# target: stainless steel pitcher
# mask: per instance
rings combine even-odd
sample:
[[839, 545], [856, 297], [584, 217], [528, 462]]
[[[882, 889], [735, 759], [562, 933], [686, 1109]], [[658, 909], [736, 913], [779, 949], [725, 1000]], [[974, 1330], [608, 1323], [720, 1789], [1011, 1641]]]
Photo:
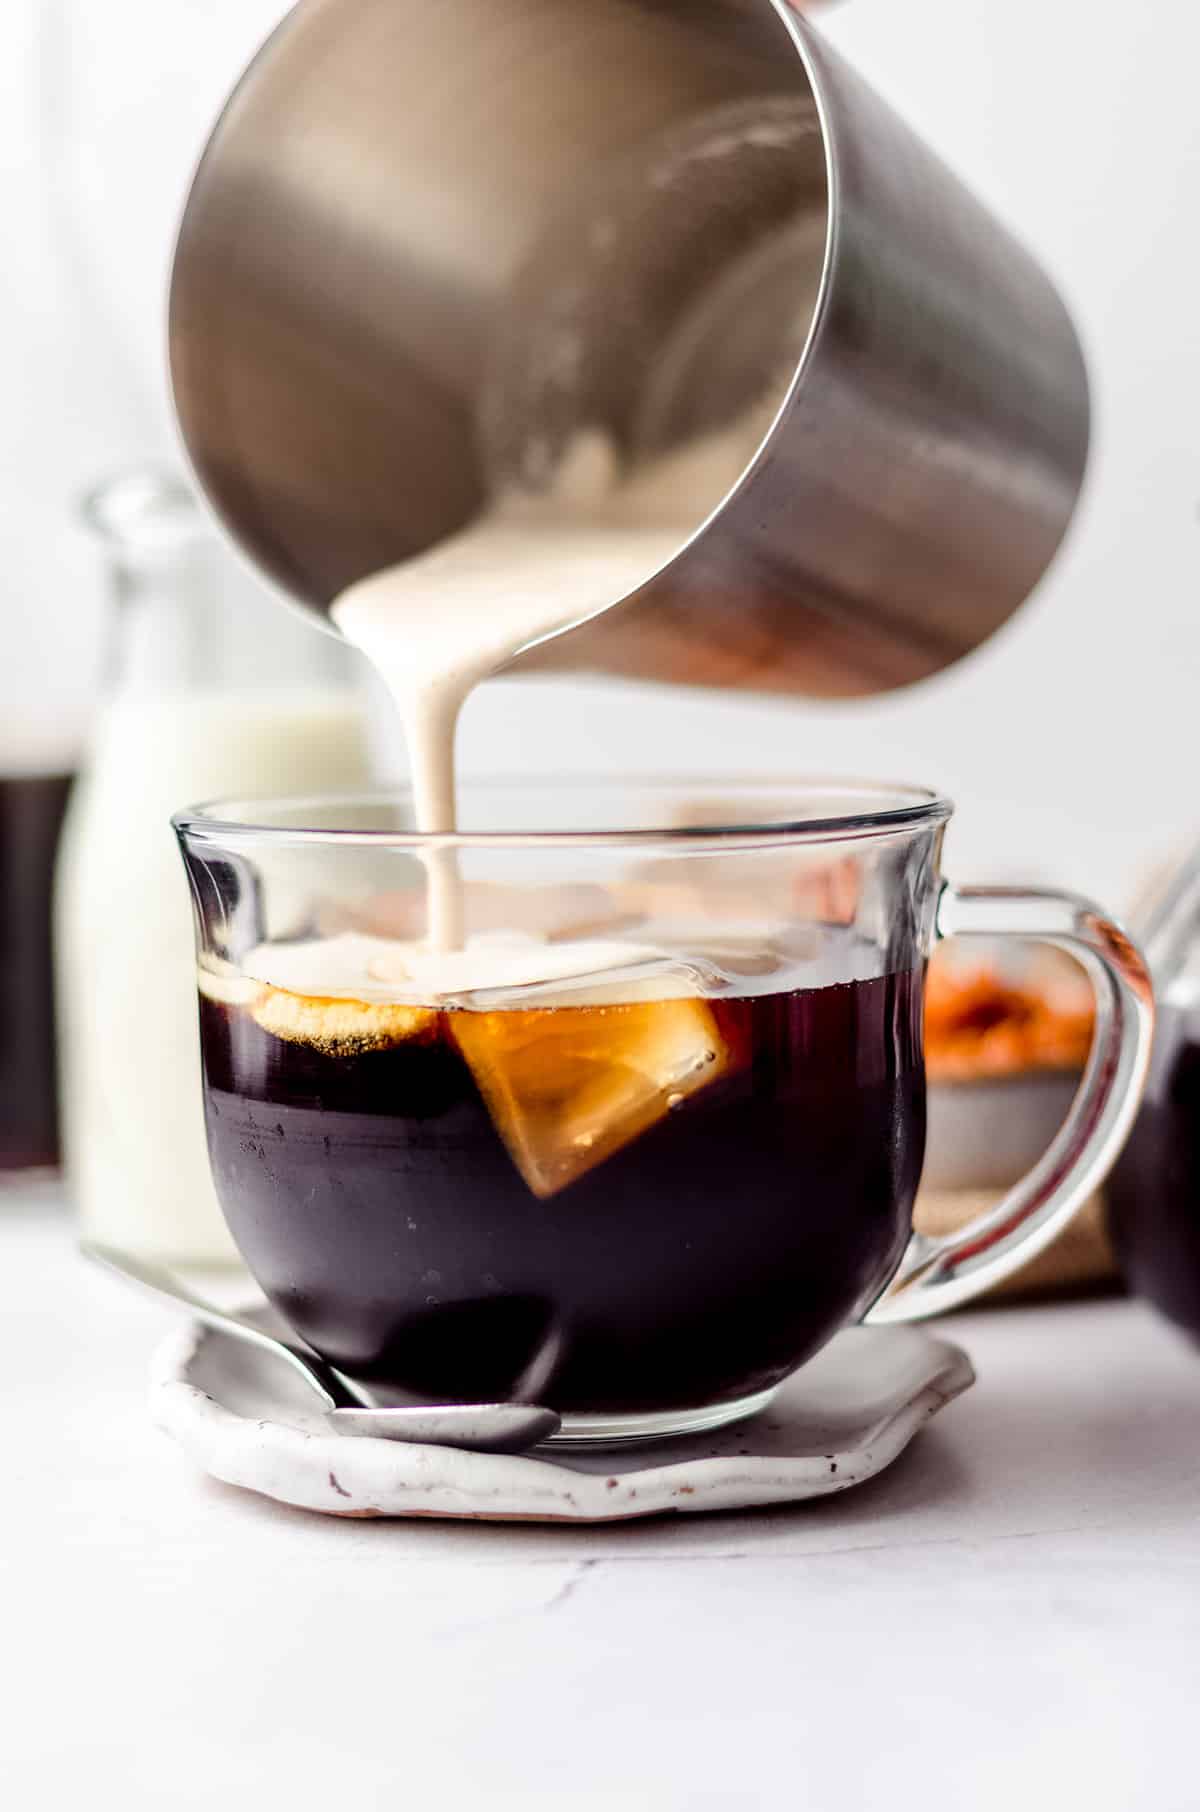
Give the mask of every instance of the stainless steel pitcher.
[[678, 555], [625, 600], [516, 663], [818, 695], [873, 693], [935, 673], [978, 645], [1028, 597], [1060, 544], [1082, 483], [1088, 440], [1088, 382], [1074, 329], [1052, 285], [1035, 263], [785, 0], [301, 0], [247, 72], [214, 131], [185, 210], [173, 276], [170, 347], [177, 410], [196, 475], [231, 534], [287, 595], [321, 612], [349, 582], [421, 552], [476, 519], [499, 490], [544, 487], [580, 432], [601, 429], [629, 470], [759, 416], [762, 430], [681, 521]]

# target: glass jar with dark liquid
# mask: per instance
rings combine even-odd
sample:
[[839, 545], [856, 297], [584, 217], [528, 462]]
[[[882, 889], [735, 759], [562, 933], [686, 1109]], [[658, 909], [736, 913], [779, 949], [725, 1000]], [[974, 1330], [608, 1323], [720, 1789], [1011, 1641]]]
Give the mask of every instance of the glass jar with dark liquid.
[[1128, 1144], [1112, 1175], [1108, 1191], [1112, 1235], [1129, 1287], [1155, 1304], [1166, 1316], [1200, 1342], [1200, 976], [1189, 976], [1176, 983], [1160, 1002], [1153, 1057], [1145, 1100]]
[[56, 849], [72, 776], [63, 772], [32, 772], [0, 775], [0, 1175], [56, 1167], [59, 1155], [51, 936], [51, 896]]
[[1151, 1064], [1144, 1101], [1131, 1136], [1108, 1184], [1111, 1235], [1128, 1284], [1180, 1327], [1200, 1341], [1200, 937], [1200, 849], [1194, 849], [1157, 890], [1139, 930], [1155, 988], [1157, 1017]]

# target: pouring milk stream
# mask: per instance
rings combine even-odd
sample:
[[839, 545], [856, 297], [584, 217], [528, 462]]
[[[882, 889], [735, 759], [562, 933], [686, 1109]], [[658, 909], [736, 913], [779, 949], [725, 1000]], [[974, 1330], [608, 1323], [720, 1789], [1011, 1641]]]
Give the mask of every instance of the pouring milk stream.
[[[471, 690], [533, 644], [574, 626], [633, 592], [676, 554], [694, 527], [750, 461], [769, 424], [771, 409], [764, 405], [725, 430], [649, 463], [628, 480], [619, 479], [615, 449], [602, 433], [581, 433], [569, 449], [547, 494], [513, 493], [499, 501], [477, 524], [423, 556], [366, 578], [344, 592], [331, 609], [337, 626], [379, 671], [399, 709], [409, 754], [417, 828], [425, 835], [457, 829], [454, 749], [457, 720]], [[428, 942], [434, 951], [457, 952], [465, 938], [463, 899], [455, 850], [445, 849], [428, 854]]]

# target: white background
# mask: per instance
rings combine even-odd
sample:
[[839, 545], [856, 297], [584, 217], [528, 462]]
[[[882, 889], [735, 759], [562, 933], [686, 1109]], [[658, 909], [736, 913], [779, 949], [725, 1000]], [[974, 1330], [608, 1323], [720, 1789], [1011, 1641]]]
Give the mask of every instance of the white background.
[[[1175, 0], [1145, 0], [1120, 8], [1104, 0], [849, 0], [824, 21], [829, 34], [1048, 262], [1080, 318], [1094, 373], [1099, 435], [1087, 500], [1068, 551], [1019, 621], [948, 677], [887, 700], [842, 707], [735, 702], [591, 685], [495, 685], [472, 704], [463, 727], [464, 770], [628, 766], [877, 772], [947, 786], [961, 803], [953, 850], [959, 874], [1053, 878], [1124, 902], [1143, 863], [1200, 828], [1194, 753], [1200, 624], [1194, 601], [1200, 529], [1200, 341], [1196, 289], [1200, 179], [1195, 70], [1200, 61], [1200, 12]], [[170, 451], [161, 351], [161, 298], [174, 214], [205, 125], [259, 35], [284, 8], [267, 0], [5, 0], [0, 36], [0, 203], [7, 226], [0, 318], [0, 571], [7, 601], [0, 695], [0, 760], [49, 736], [68, 744], [82, 722], [96, 653], [98, 610], [88, 548], [68, 526], [72, 495], [113, 466]]]

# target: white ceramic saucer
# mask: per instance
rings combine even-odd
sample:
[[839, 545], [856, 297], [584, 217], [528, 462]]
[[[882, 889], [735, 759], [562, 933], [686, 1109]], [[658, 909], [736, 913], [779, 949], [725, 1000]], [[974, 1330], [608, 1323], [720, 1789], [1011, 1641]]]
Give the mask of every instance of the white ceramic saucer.
[[769, 1409], [748, 1422], [709, 1435], [631, 1448], [509, 1457], [329, 1434], [306, 1388], [278, 1361], [224, 1335], [193, 1325], [171, 1336], [155, 1357], [150, 1400], [155, 1421], [209, 1475], [291, 1505], [333, 1515], [360, 1517], [420, 1516], [585, 1523], [786, 1503], [840, 1492], [884, 1470], [928, 1419], [974, 1382], [973, 1368], [962, 1350], [915, 1327], [848, 1328], [779, 1390]]

